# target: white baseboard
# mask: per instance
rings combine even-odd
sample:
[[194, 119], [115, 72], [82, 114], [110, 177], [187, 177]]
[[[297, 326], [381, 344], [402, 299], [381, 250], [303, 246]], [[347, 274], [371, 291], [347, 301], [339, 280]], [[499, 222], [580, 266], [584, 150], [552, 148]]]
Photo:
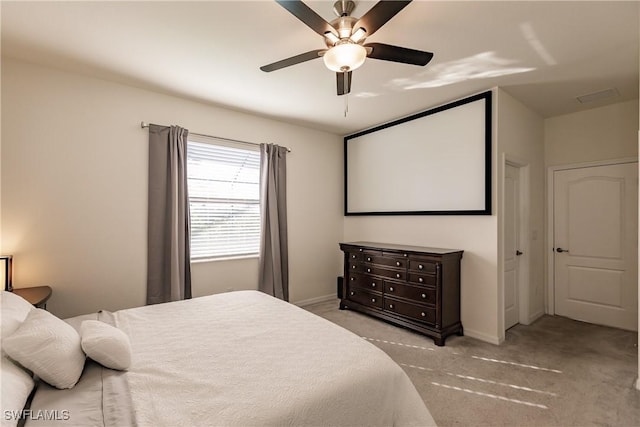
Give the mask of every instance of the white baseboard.
[[473, 338], [486, 342], [497, 345], [501, 344], [502, 341], [499, 337], [486, 334], [482, 332], [474, 331], [464, 327], [464, 335]]
[[636, 381], [635, 388], [636, 386], [636, 389], [640, 390], [640, 377], [638, 377]]
[[328, 295], [312, 298], [294, 302], [294, 304], [300, 307], [308, 306], [308, 305], [335, 300], [337, 301], [337, 297], [335, 294], [332, 294]]
[[544, 310], [542, 310], [538, 312], [530, 315], [528, 320], [530, 324], [534, 322], [543, 316], [545, 315]]

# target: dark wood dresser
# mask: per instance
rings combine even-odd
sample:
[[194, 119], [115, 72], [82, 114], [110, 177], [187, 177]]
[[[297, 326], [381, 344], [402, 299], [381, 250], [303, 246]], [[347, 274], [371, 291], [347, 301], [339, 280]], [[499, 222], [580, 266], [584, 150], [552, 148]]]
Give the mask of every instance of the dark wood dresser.
[[366, 242], [340, 243], [340, 247], [344, 254], [344, 277], [340, 309], [350, 309], [370, 315], [424, 334], [433, 338], [436, 345], [443, 346], [447, 336], [454, 334], [463, 335], [463, 329], [460, 319], [460, 263], [464, 251], [456, 250]]

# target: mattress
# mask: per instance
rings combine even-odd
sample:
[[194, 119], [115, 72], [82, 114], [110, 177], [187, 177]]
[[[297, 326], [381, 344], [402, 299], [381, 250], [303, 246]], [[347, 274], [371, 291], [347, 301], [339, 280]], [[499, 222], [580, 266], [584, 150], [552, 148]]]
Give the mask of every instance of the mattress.
[[[70, 390], [57, 390], [43, 384], [37, 389], [31, 410], [68, 410], [68, 419], [55, 422], [60, 425], [121, 425], [126, 424], [146, 426], [268, 426], [272, 425], [319, 426], [427, 426], [435, 423], [424, 403], [404, 371], [381, 350], [345, 329], [295, 306], [256, 291], [239, 291], [182, 301], [123, 310], [108, 315], [109, 320], [129, 336], [132, 347], [132, 365], [127, 372], [112, 371], [89, 361], [77, 386]], [[85, 317], [69, 320], [76, 328]], [[28, 420], [27, 425], [42, 425], [38, 420]]]

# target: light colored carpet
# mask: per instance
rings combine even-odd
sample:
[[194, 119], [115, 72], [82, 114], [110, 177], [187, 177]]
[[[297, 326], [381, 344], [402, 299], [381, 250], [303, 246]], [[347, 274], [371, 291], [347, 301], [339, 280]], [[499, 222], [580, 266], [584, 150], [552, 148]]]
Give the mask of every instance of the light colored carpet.
[[304, 307], [310, 311], [350, 330], [379, 347], [405, 369], [437, 422], [440, 426], [640, 426], [640, 392], [633, 387], [637, 376], [637, 333], [583, 323], [560, 317], [545, 316], [529, 326], [518, 325], [507, 331], [506, 340], [501, 346], [497, 346], [466, 337], [448, 337], [445, 348], [435, 346], [432, 339], [359, 313], [338, 309], [338, 301], [332, 301]]

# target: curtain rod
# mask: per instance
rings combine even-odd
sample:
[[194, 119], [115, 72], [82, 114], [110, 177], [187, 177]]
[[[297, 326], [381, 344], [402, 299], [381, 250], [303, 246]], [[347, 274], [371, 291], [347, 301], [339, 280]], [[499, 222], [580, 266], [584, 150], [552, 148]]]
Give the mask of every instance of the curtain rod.
[[[258, 143], [251, 142], [239, 140], [229, 138], [214, 136], [192, 132], [188, 132], [194, 135], [199, 136], [218, 139], [231, 142], [243, 144], [254, 145], [261, 145]], [[148, 128], [150, 124], [151, 123], [145, 123], [143, 120], [141, 123], [141, 128]], [[289, 147], [285, 147], [288, 153], [292, 151]], [[165, 126], [163, 125], [156, 125], [159, 126]]]

